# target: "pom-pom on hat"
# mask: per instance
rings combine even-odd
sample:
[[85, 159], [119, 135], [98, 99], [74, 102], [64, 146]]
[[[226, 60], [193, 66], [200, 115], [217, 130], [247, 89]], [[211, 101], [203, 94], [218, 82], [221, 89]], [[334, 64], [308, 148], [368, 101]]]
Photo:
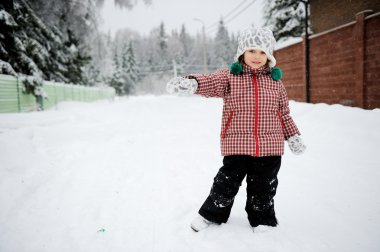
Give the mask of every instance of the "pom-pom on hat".
[[269, 62], [268, 61], [269, 67], [274, 67], [276, 64], [276, 60], [273, 55], [274, 46], [276, 41], [273, 35], [272, 31], [267, 28], [253, 28], [253, 27], [243, 31], [239, 36], [239, 40], [237, 52], [234, 61], [238, 61], [239, 57], [244, 54], [245, 51], [254, 49], [258, 49], [263, 51], [267, 55]]

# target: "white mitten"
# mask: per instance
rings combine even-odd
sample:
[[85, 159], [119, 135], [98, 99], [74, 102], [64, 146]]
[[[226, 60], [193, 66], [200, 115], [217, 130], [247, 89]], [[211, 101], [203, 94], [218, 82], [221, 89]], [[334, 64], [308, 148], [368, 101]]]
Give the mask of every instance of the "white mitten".
[[182, 77], [174, 77], [167, 83], [166, 88], [167, 92], [171, 94], [194, 94], [196, 91], [198, 87], [198, 83], [197, 83], [196, 79], [190, 79]]
[[290, 137], [287, 141], [290, 149], [294, 154], [299, 155], [304, 153], [306, 149], [306, 145], [302, 142], [302, 139], [297, 135], [293, 135], [295, 136]]

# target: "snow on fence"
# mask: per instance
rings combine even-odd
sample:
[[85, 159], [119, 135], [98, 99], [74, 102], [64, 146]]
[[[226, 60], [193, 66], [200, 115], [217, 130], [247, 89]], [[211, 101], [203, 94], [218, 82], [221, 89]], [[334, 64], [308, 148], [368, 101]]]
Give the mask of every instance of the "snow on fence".
[[108, 87], [89, 87], [77, 85], [59, 83], [47, 81], [42, 81], [43, 95], [40, 96], [25, 92], [25, 88], [23, 81], [27, 77], [16, 77], [8, 75], [4, 75], [0, 74], [0, 113], [26, 112], [33, 111], [40, 109], [47, 109], [54, 106], [61, 101], [79, 101], [88, 102], [105, 99], [113, 99], [115, 95], [115, 89]]

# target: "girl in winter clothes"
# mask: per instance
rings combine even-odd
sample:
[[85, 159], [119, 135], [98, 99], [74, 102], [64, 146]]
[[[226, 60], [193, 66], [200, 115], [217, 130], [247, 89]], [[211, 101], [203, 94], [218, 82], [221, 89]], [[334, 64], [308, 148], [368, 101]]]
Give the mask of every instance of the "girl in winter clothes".
[[275, 214], [274, 205], [274, 199], [278, 182], [277, 176], [281, 163], [281, 157], [284, 152], [284, 140], [287, 140], [291, 151], [296, 154], [302, 154], [306, 148], [299, 136], [300, 133], [289, 113], [288, 98], [281, 79], [281, 70], [274, 67], [276, 63], [273, 53], [275, 40], [271, 31], [265, 28], [249, 28], [240, 35], [235, 62], [227, 69], [208, 74], [193, 74], [185, 77], [175, 77], [167, 83], [167, 91], [171, 93], [180, 93], [197, 94], [207, 97], [220, 97], [224, 100], [221, 133], [221, 152], [224, 157], [222, 166], [216, 175], [209, 195], [199, 210], [199, 214], [191, 224], [191, 228], [197, 232], [213, 224], [226, 223], [229, 218], [234, 199], [244, 178], [246, 177], [247, 187], [247, 198], [245, 207], [250, 225], [255, 228], [260, 225], [273, 226], [278, 224]]

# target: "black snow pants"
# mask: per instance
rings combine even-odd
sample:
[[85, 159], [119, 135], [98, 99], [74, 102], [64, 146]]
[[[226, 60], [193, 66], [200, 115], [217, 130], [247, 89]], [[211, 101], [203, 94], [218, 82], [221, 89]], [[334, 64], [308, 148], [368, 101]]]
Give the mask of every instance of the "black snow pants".
[[251, 226], [255, 227], [259, 225], [277, 226], [277, 220], [275, 216], [274, 203], [274, 199], [278, 183], [277, 177], [281, 164], [281, 156], [256, 157], [241, 155], [235, 155], [231, 156], [225, 156], [223, 160], [223, 165], [215, 177], [214, 182], [209, 195], [199, 211], [199, 214], [208, 220], [217, 223], [226, 223], [230, 215], [234, 199], [245, 176], [247, 176], [246, 180], [247, 184], [247, 199], [245, 209], [248, 215], [248, 219]]

